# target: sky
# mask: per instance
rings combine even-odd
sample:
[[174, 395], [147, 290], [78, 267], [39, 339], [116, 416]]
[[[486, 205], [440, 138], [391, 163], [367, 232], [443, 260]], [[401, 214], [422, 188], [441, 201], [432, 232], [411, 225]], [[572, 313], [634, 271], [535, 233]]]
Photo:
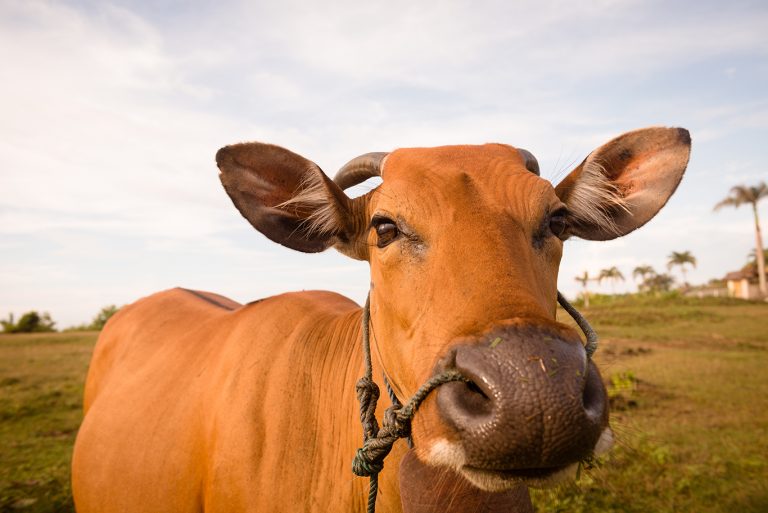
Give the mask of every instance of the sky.
[[[219, 1], [0, 0], [0, 261], [0, 316], [47, 310], [61, 328], [90, 321], [104, 304], [125, 304], [156, 291], [176, 286], [213, 291], [243, 302], [289, 290], [329, 289], [362, 302], [368, 287], [368, 266], [330, 250], [321, 254], [301, 254], [270, 242], [241, 218], [220, 185], [213, 155], [222, 145], [254, 140], [278, 144], [311, 159], [331, 175], [350, 158], [369, 151], [389, 151], [399, 147], [498, 142], [524, 147], [538, 157], [544, 177], [556, 183], [595, 148], [626, 131], [654, 124], [689, 128], [693, 141], [691, 160], [682, 183], [663, 211], [644, 228], [611, 242], [567, 241], [558, 286], [570, 298], [579, 291], [575, 275], [617, 265], [627, 279], [615, 292], [635, 290], [631, 269], [646, 264], [664, 272], [671, 251], [691, 251], [699, 265], [687, 274], [690, 283], [702, 283], [742, 267], [755, 243], [750, 208], [712, 210], [734, 185], [768, 181], [768, 4], [763, 2], [571, 0], [375, 2]], [[759, 208], [763, 225], [768, 224], [768, 200]], [[611, 292], [606, 282], [595, 291]]]

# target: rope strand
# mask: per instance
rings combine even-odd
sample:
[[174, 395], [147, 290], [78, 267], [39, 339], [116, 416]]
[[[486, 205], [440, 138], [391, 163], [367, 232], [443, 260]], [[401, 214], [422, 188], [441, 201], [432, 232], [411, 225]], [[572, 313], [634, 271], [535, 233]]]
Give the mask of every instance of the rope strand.
[[598, 346], [598, 335], [584, 316], [569, 303], [562, 294], [558, 290], [557, 295], [558, 302], [575, 321], [584, 333], [587, 340], [586, 339], [585, 349], [588, 359], [591, 359]]

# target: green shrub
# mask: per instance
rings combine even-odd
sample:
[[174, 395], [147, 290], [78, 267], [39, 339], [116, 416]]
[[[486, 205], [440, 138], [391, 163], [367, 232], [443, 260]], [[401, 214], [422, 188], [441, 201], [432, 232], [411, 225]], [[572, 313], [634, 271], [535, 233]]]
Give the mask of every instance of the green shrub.
[[65, 331], [101, 331], [107, 322], [120, 308], [115, 305], [107, 305], [101, 309], [89, 324], [76, 325], [66, 329]]
[[607, 390], [609, 397], [614, 397], [626, 393], [631, 395], [637, 388], [637, 379], [633, 371], [627, 371], [615, 374], [611, 376], [609, 385]]
[[55, 332], [55, 323], [48, 312], [44, 312], [42, 315], [35, 311], [29, 311], [21, 316], [18, 322], [14, 322], [13, 314], [9, 314], [9, 318], [0, 322], [2, 325], [4, 333], [24, 333], [47, 332]]
[[90, 329], [100, 331], [106, 323], [119, 309], [116, 305], [110, 305], [103, 307], [100, 311], [94, 318], [90, 325]]

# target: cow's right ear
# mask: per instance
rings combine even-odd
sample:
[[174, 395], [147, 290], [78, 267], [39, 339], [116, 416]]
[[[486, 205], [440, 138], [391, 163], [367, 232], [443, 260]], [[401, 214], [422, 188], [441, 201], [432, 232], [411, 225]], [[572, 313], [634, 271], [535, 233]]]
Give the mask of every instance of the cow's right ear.
[[335, 245], [346, 254], [343, 247], [351, 236], [351, 201], [337, 185], [326, 176], [316, 164], [288, 150], [274, 145], [259, 143], [242, 143], [221, 148], [216, 155], [216, 162], [220, 170], [220, 179], [226, 191], [239, 211], [253, 226], [270, 239], [289, 248], [304, 252], [319, 252]]

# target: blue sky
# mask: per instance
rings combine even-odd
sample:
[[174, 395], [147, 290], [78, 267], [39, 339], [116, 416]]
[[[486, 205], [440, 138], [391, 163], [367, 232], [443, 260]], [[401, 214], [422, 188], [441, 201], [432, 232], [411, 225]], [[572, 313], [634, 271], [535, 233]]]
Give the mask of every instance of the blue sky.
[[[669, 252], [690, 250], [699, 260], [688, 280], [696, 284], [741, 267], [754, 243], [751, 213], [745, 208], [711, 212], [732, 186], [768, 180], [768, 5], [763, 2], [562, 1], [320, 2], [153, 1], [139, 2], [0, 0], [0, 113], [0, 316], [35, 309], [49, 311], [62, 327], [87, 321], [106, 303], [124, 304], [154, 291], [178, 285], [215, 291], [242, 302], [287, 290], [321, 288], [339, 291], [360, 302], [367, 288], [367, 266], [330, 251], [320, 255], [297, 254], [266, 240], [239, 216], [219, 184], [213, 157], [219, 146], [253, 139], [279, 144], [312, 159], [330, 174], [354, 155], [406, 146], [501, 142], [527, 148], [539, 158], [544, 177], [557, 181], [596, 147], [624, 131], [651, 125], [685, 126], [692, 132], [693, 152], [686, 177], [665, 210], [641, 230], [610, 243], [569, 240], [561, 268], [560, 288], [571, 297], [578, 291], [574, 276], [617, 264], [628, 280], [616, 290], [632, 290], [631, 270], [642, 263], [663, 270]], [[768, 223], [768, 201], [760, 208], [763, 224]]]

